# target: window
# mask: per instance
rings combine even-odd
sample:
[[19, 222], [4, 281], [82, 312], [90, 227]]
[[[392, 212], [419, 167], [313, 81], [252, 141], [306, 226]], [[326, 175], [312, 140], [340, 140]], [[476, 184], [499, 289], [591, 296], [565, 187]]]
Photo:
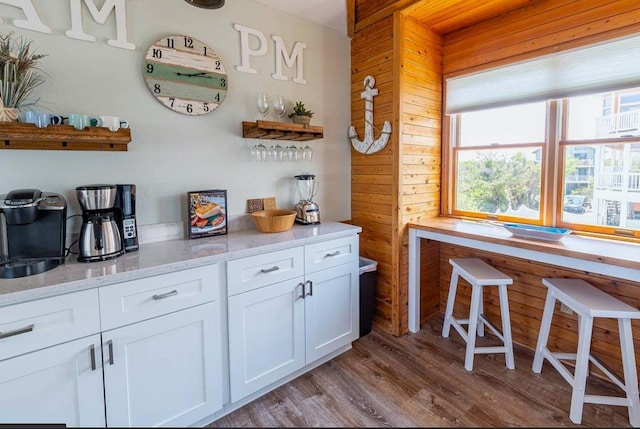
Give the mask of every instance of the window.
[[640, 87], [628, 89], [540, 102], [456, 114], [450, 116], [451, 151], [449, 169], [453, 185], [450, 191], [448, 214], [567, 227], [575, 230], [640, 237]]

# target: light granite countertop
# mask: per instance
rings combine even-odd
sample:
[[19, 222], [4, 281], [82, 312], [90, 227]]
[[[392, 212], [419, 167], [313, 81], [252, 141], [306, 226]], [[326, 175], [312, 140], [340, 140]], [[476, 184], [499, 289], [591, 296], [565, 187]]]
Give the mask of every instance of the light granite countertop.
[[114, 259], [98, 262], [83, 263], [77, 261], [74, 255], [68, 257], [65, 264], [41, 274], [14, 279], [0, 279], [0, 306], [3, 306], [65, 293], [93, 288], [206, 265], [222, 261], [349, 236], [362, 232], [360, 227], [337, 222], [326, 222], [318, 225], [294, 225], [289, 231], [278, 233], [262, 233], [252, 229], [231, 232], [226, 235], [191, 240], [181, 239], [141, 244], [139, 251], [128, 253]]

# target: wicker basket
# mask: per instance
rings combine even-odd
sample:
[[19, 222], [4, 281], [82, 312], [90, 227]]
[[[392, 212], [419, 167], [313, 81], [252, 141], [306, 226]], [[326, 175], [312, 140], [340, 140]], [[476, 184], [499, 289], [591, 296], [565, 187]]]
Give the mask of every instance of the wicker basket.
[[251, 213], [258, 231], [269, 233], [282, 232], [291, 229], [295, 220], [296, 212], [291, 210], [262, 210]]

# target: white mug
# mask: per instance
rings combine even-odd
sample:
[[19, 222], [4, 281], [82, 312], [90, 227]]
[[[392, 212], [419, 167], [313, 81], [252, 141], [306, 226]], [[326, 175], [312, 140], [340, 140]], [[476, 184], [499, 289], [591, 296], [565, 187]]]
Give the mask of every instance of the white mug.
[[116, 131], [120, 128], [129, 128], [129, 125], [127, 121], [123, 120], [116, 116], [103, 115], [99, 117], [101, 121], [101, 126], [109, 128], [110, 131]]

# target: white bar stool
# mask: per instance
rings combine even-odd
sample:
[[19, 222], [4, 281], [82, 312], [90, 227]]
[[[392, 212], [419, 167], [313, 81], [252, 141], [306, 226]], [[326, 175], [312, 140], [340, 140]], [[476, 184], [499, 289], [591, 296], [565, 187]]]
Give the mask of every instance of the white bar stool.
[[[640, 426], [640, 402], [638, 392], [638, 384], [632, 332], [631, 319], [640, 319], [640, 311], [624, 303], [580, 279], [546, 278], [542, 282], [548, 289], [532, 370], [540, 374], [545, 357], [572, 387], [570, 418], [573, 423], [581, 424], [584, 403], [592, 403], [608, 405], [627, 406], [630, 424], [635, 427]], [[624, 377], [624, 381], [621, 380], [590, 354], [591, 337], [594, 317], [613, 318], [618, 319], [619, 330]], [[577, 313], [579, 326], [577, 353], [568, 353], [550, 352], [547, 345], [556, 299]], [[586, 395], [585, 389], [589, 360], [597, 367], [614, 383], [626, 393], [626, 397]], [[575, 368], [573, 376], [559, 359], [575, 360]]]
[[[476, 258], [453, 258], [448, 261], [453, 266], [442, 333], [443, 337], [449, 337], [450, 326], [453, 326], [467, 344], [465, 358], [465, 369], [470, 372], [473, 368], [474, 354], [505, 353], [506, 366], [510, 369], [515, 369], [508, 302], [507, 285], [514, 283], [512, 279], [480, 259]], [[497, 286], [499, 293], [503, 334], [483, 316], [483, 290], [484, 286]], [[459, 275], [472, 285], [472, 292], [470, 304], [470, 313], [468, 319], [457, 319], [453, 318], [453, 312]], [[478, 336], [484, 336], [484, 329], [485, 325], [503, 342], [504, 346], [492, 347], [476, 347], [476, 330]], [[463, 330], [462, 324], [468, 325], [468, 331]]]

